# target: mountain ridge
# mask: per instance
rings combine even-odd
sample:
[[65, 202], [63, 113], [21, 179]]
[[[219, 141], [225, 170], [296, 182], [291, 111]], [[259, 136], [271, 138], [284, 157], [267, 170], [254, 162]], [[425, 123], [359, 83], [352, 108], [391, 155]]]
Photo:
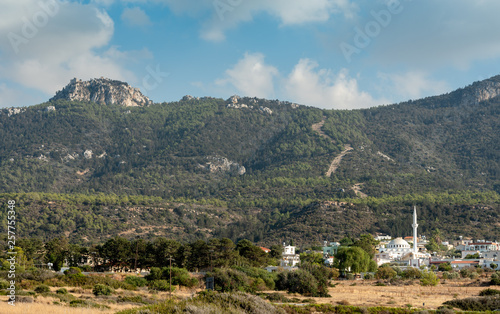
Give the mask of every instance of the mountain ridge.
[[[59, 99], [13, 112], [0, 110], [0, 189], [5, 193], [50, 193], [100, 195], [126, 195], [177, 200], [180, 214], [172, 218], [172, 228], [183, 228], [175, 236], [182, 237], [202, 228], [204, 237], [210, 234], [235, 238], [270, 239], [280, 236], [307, 237], [330, 233], [348, 232], [320, 226], [324, 215], [339, 228], [349, 223], [351, 232], [393, 232], [400, 235], [404, 228], [394, 219], [400, 210], [414, 201], [406, 201], [408, 195], [430, 195], [418, 202], [427, 207], [428, 219], [446, 217], [448, 231], [456, 229], [472, 213], [479, 215], [482, 205], [468, 203], [467, 193], [485, 193], [491, 200], [485, 205], [491, 217], [486, 227], [496, 231], [500, 170], [500, 96], [494, 96], [499, 77], [493, 77], [491, 82], [473, 84], [452, 93], [392, 105], [359, 110], [327, 110], [280, 101], [236, 96], [228, 99], [187, 97], [177, 102], [128, 107], [120, 105]], [[230, 215], [232, 221], [223, 227], [208, 218], [198, 219], [195, 213], [185, 213], [182, 209], [185, 203], [224, 204], [220, 215]], [[458, 195], [461, 200], [454, 208], [446, 207], [447, 200], [431, 200], [436, 193]], [[383, 198], [402, 199], [395, 205], [389, 205], [391, 214], [380, 221], [377, 215], [385, 212]], [[29, 228], [46, 235], [59, 227], [34, 224]], [[370, 226], [363, 228], [352, 221], [370, 211]], [[340, 200], [346, 204], [325, 214], [323, 204]], [[464, 103], [464, 94], [488, 98], [481, 101]], [[84, 209], [98, 216], [104, 205]], [[123, 215], [120, 205], [129, 201], [115, 201], [116, 215]], [[341, 160], [337, 158], [347, 147], [353, 147]], [[282, 226], [298, 225], [297, 232]], [[335, 159], [335, 171], [326, 176]], [[44, 203], [32, 210], [43, 210]], [[486, 85], [487, 94], [480, 92]], [[125, 230], [123, 226], [112, 230]]]

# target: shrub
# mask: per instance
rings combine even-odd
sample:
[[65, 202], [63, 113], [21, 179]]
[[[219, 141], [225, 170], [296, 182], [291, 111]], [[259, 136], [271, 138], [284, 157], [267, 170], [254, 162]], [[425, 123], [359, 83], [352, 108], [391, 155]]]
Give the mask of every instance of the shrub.
[[443, 263], [438, 266], [438, 270], [441, 271], [452, 271], [452, 267], [450, 263], [448, 262], [444, 263]]
[[163, 291], [172, 291], [172, 293], [175, 289], [175, 287], [170, 287], [170, 285], [169, 281], [165, 280], [153, 280], [148, 283], [148, 287], [150, 290]]
[[485, 289], [480, 292], [479, 296], [487, 296], [496, 295], [500, 295], [500, 290], [488, 288], [489, 289]]
[[40, 282], [54, 278], [58, 277], [62, 277], [55, 272], [44, 269], [33, 269], [33, 270], [22, 273], [18, 275], [16, 275], [16, 279], [19, 275], [19, 279], [23, 279], [34, 280]]
[[460, 273], [458, 272], [453, 271], [451, 272], [446, 271], [444, 272], [443, 273], [443, 278], [446, 279], [458, 279], [460, 277]]
[[148, 282], [147, 281], [146, 279], [142, 277], [132, 276], [128, 276], [125, 278], [125, 282], [136, 287], [142, 287], [146, 286]]
[[82, 271], [86, 272], [90, 272], [92, 271], [92, 267], [88, 265], [82, 265], [84, 266], [80, 267]]
[[479, 274], [476, 272], [472, 272], [469, 274], [469, 278], [471, 279], [475, 279], [479, 277]]
[[57, 290], [56, 292], [57, 294], [61, 294], [65, 295], [63, 294], [68, 294], [68, 293], [67, 289], [63, 288], [61, 288]]
[[434, 272], [424, 271], [423, 273], [422, 271], [422, 276], [420, 280], [420, 284], [423, 286], [436, 286], [439, 282], [439, 280], [437, 276]]
[[106, 285], [100, 284], [95, 284], [92, 291], [95, 296], [106, 295], [111, 295], [113, 291], [112, 288]]
[[332, 268], [331, 271], [332, 275], [332, 279], [336, 280], [340, 275], [340, 273], [338, 269], [334, 268]]
[[462, 278], [471, 278], [471, 276], [474, 276], [473, 273], [476, 273], [476, 268], [472, 267], [468, 267], [460, 270], [460, 274]]
[[2, 290], [7, 289], [10, 285], [8, 281], [4, 279], [0, 279], [0, 290]]
[[70, 301], [70, 307], [80, 307], [91, 308], [106, 309], [110, 309], [110, 307], [105, 305], [103, 305], [93, 302], [89, 300], [83, 300], [80, 299], [76, 300]]
[[148, 281], [161, 280], [170, 280], [170, 274], [172, 281], [172, 285], [179, 285], [189, 287], [193, 287], [198, 284], [198, 280], [190, 276], [188, 271], [184, 268], [172, 267], [171, 272], [169, 267], [157, 268], [159, 267], [151, 267], [150, 274], [145, 277]]
[[422, 276], [422, 274], [420, 270], [416, 268], [410, 267], [409, 267], [402, 272], [401, 277], [407, 279], [420, 279]]
[[278, 290], [287, 290], [288, 286], [288, 275], [289, 271], [285, 271], [278, 273], [277, 276], [275, 283], [275, 288]]
[[255, 267], [235, 267], [235, 269], [240, 271], [244, 273], [248, 276], [252, 278], [259, 279], [259, 278], [263, 280], [265, 284], [266, 287], [270, 290], [274, 290], [275, 288], [275, 283], [276, 275], [275, 273], [271, 273], [263, 269]]
[[146, 304], [148, 303], [143, 300], [142, 296], [138, 295], [135, 295], [131, 296], [119, 296], [117, 300], [119, 302], [126, 302], [139, 303]]
[[296, 292], [302, 294], [312, 295], [312, 296], [316, 295], [318, 286], [317, 281], [309, 272], [300, 269], [293, 272], [288, 272], [288, 291], [293, 293]]
[[50, 288], [46, 285], [42, 285], [44, 284], [37, 286], [34, 290], [35, 292], [40, 294], [45, 293], [46, 293], [50, 292]]
[[81, 269], [77, 267], [70, 267], [70, 268], [64, 271], [64, 274], [69, 276], [70, 275], [76, 275], [74, 274], [78, 275], [81, 274]]
[[211, 274], [214, 278], [214, 286], [215, 290], [222, 292], [241, 291], [252, 292], [251, 279], [243, 272], [236, 269], [230, 268], [224, 268], [222, 269], [217, 269]]
[[252, 282], [251, 287], [253, 291], [262, 291], [266, 289], [267, 288], [266, 284], [262, 278], [257, 278]]
[[97, 284], [101, 284], [106, 285], [114, 289], [136, 290], [136, 287], [128, 283], [124, 282], [111, 278], [103, 276], [85, 275], [82, 274], [81, 276], [76, 275], [70, 276], [63, 276], [62, 282], [69, 286], [73, 286], [84, 287], [86, 286], [90, 288]]
[[366, 280], [370, 280], [374, 278], [374, 274], [372, 273], [368, 273], [364, 274], [364, 279]]
[[392, 267], [386, 266], [382, 266], [384, 267], [379, 267], [375, 275], [375, 278], [380, 279], [392, 279], [392, 278], [396, 277], [397, 273]]
[[500, 285], [500, 272], [497, 271], [497, 272], [491, 275], [491, 282], [489, 282], [493, 285]]
[[459, 308], [464, 311], [493, 311], [500, 308], [500, 298], [493, 296], [485, 296], [481, 297], [473, 297], [469, 298], [452, 300], [444, 302], [444, 304]]
[[273, 294], [268, 294], [266, 297], [266, 299], [272, 302], [286, 303], [291, 302], [292, 302], [292, 300], [281, 294], [275, 293], [271, 293]]

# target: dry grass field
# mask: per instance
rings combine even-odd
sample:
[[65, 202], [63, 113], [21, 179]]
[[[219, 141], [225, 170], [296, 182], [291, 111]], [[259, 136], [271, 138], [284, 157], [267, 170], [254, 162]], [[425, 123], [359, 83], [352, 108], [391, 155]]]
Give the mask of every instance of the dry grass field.
[[[376, 281], [337, 281], [333, 283], [337, 286], [330, 288], [331, 298], [313, 298], [316, 303], [340, 304], [370, 307], [374, 306], [395, 307], [406, 307], [410, 305], [415, 308], [436, 309], [446, 301], [456, 298], [462, 298], [478, 295], [480, 291], [488, 287], [481, 286], [481, 282], [466, 280], [449, 280], [434, 287], [426, 287], [420, 286], [418, 281], [414, 281], [412, 285], [389, 286], [375, 286]], [[0, 296], [0, 313], [25, 314], [43, 314], [47, 313], [54, 314], [70, 314], [113, 313], [122, 310], [139, 306], [139, 304], [106, 302], [106, 299], [94, 300], [99, 303], [111, 307], [105, 310], [86, 308], [73, 308], [66, 306], [53, 304], [59, 300], [53, 298], [38, 296], [33, 303], [16, 303], [16, 306], [9, 306], [6, 302], [7, 296]], [[190, 297], [194, 291], [182, 290], [174, 293], [174, 297], [180, 299]], [[74, 297], [92, 298], [91, 291], [81, 291], [81, 293], [73, 293]], [[168, 299], [168, 293], [160, 293], [154, 297], [159, 301]], [[283, 292], [288, 297], [295, 297], [301, 299], [307, 298], [297, 294], [289, 295]], [[133, 293], [147, 294], [146, 290]], [[500, 289], [497, 285], [490, 288]], [[276, 291], [265, 291], [270, 294]]]
[[410, 305], [417, 308], [436, 309], [446, 301], [456, 298], [463, 298], [478, 295], [480, 291], [488, 287], [482, 286], [476, 286], [476, 283], [471, 285], [472, 281], [448, 280], [444, 283], [435, 286], [421, 286], [417, 280], [412, 285], [394, 286], [375, 286], [373, 281], [355, 281], [356, 285], [352, 286], [353, 282], [339, 282], [336, 287], [330, 289], [331, 298], [320, 298], [318, 303], [346, 304], [371, 307], [374, 306], [397, 307], [406, 307]]

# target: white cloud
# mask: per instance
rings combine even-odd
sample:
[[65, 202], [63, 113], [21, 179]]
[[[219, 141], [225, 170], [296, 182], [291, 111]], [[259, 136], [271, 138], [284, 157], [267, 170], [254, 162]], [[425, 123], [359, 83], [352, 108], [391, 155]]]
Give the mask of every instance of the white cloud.
[[130, 26], [148, 26], [152, 24], [152, 23], [147, 14], [141, 9], [137, 7], [133, 7], [135, 8], [125, 8], [121, 16], [121, 19]]
[[394, 96], [399, 99], [417, 99], [429, 96], [439, 95], [450, 91], [451, 87], [444, 81], [434, 80], [428, 77], [426, 73], [419, 71], [414, 71], [401, 74], [397, 74], [379, 73], [378, 76], [380, 78], [385, 91], [392, 91], [393, 95]]
[[222, 79], [216, 81], [216, 85], [225, 86], [229, 84], [233, 86], [241, 93], [245, 96], [269, 98], [274, 96], [274, 79], [277, 74], [278, 76], [278, 71], [275, 67], [265, 64], [263, 55], [259, 53], [250, 54], [246, 52], [244, 58], [239, 61], [233, 68], [226, 70], [226, 78]]
[[[283, 26], [290, 25], [299, 25], [309, 23], [325, 22], [333, 15], [338, 14], [342, 14], [347, 17], [351, 17], [358, 7], [349, 0], [311, 0], [307, 1], [301, 0], [189, 0], [120, 0], [125, 3], [147, 3], [147, 2], [167, 5], [171, 10], [177, 14], [185, 14], [198, 17], [202, 19], [202, 27], [199, 33], [203, 39], [213, 41], [220, 41], [225, 39], [225, 34], [228, 30], [236, 28], [240, 24], [246, 22], [251, 21], [255, 15], [263, 13], [276, 17], [280, 21]], [[113, 0], [93, 0], [109, 2]]]
[[287, 99], [302, 104], [331, 109], [347, 109], [364, 108], [388, 102], [384, 99], [375, 99], [368, 93], [360, 90], [356, 79], [349, 77], [347, 69], [343, 69], [337, 74], [327, 69], [318, 69], [318, 64], [310, 59], [301, 59], [288, 76], [283, 78], [277, 68], [264, 62], [264, 55], [260, 53], [247, 54], [233, 67], [225, 71], [226, 77], [216, 81], [216, 86], [229, 86], [233, 88], [230, 92], [236, 92], [245, 96], [265, 98], [275, 98], [277, 93], [282, 93], [278, 98]]
[[423, 0], [418, 2], [404, 3], [404, 11], [398, 16], [393, 16], [392, 22], [381, 31], [380, 36], [373, 39], [367, 55], [373, 62], [384, 65], [403, 64], [415, 69], [434, 71], [451, 66], [461, 70], [467, 69], [476, 61], [497, 58], [500, 53], [500, 36], [498, 30], [500, 26], [500, 20], [497, 15], [500, 10], [500, 2], [496, 0], [471, 1], [463, 0], [447, 0], [437, 1]]
[[235, 5], [230, 5], [231, 1], [216, 0], [212, 1], [214, 13], [210, 20], [206, 21], [201, 33], [201, 37], [206, 40], [215, 41], [219, 41], [224, 40], [226, 31], [235, 28], [241, 23], [251, 21], [255, 15], [262, 13], [268, 14], [277, 18], [281, 21], [282, 26], [299, 25], [310, 23], [327, 22], [333, 14], [343, 14], [347, 17], [351, 17], [357, 7], [348, 0], [311, 0], [307, 1], [299, 0], [277, 0], [271, 1], [265, 0], [243, 1], [234, 1]]
[[284, 86], [286, 93], [286, 97], [303, 104], [316, 106], [321, 108], [338, 109], [347, 109], [364, 108], [376, 105], [379, 105], [387, 101], [382, 99], [376, 100], [367, 92], [360, 91], [357, 80], [353, 78], [349, 77], [347, 69], [343, 69], [337, 74], [327, 69], [318, 69], [318, 64], [312, 60], [306, 59], [301, 59], [285, 81]]
[[92, 4], [93, 3], [104, 6], [112, 6], [110, 5], [114, 4], [115, 0], [92, 0]]
[[13, 82], [51, 95], [68, 83], [70, 79], [76, 76], [83, 79], [104, 76], [116, 79], [129, 80], [134, 79], [134, 75], [125, 68], [116, 57], [116, 48], [105, 50], [114, 32], [114, 23], [107, 13], [96, 9], [94, 5], [83, 5], [78, 3], [55, 0], [40, 1], [36, 0], [12, 1], [2, 2], [2, 11], [0, 11], [0, 52], [2, 56], [0, 60], [0, 79]]

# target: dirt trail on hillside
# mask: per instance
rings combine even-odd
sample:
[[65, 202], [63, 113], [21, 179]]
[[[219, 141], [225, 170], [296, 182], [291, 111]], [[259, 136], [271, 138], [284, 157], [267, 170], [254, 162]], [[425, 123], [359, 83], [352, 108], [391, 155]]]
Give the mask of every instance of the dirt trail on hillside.
[[356, 195], [362, 198], [366, 198], [369, 196], [361, 191], [361, 190], [363, 187], [363, 183], [357, 183], [359, 184], [355, 184], [352, 188]]
[[325, 122], [325, 118], [322, 118], [324, 119], [320, 122], [312, 125], [312, 129], [316, 132], [321, 136], [333, 142], [334, 142], [332, 138], [331, 138], [323, 132], [322, 128]]
[[[353, 148], [348, 144], [346, 144], [343, 151], [332, 161], [328, 170], [325, 175], [327, 176], [325, 177], [331, 177], [331, 176], [338, 168], [339, 167], [342, 160]], [[312, 125], [312, 129], [324, 138], [329, 140], [333, 143], [336, 143], [333, 139], [323, 132], [322, 128], [325, 122], [325, 118], [324, 116], [321, 122]]]
[[328, 170], [325, 175], [328, 177], [332, 177], [331, 176], [337, 169], [339, 167], [342, 160], [353, 148], [348, 144], [346, 144], [344, 149], [340, 154], [339, 156], [335, 157], [335, 158], [330, 165], [329, 169]]

